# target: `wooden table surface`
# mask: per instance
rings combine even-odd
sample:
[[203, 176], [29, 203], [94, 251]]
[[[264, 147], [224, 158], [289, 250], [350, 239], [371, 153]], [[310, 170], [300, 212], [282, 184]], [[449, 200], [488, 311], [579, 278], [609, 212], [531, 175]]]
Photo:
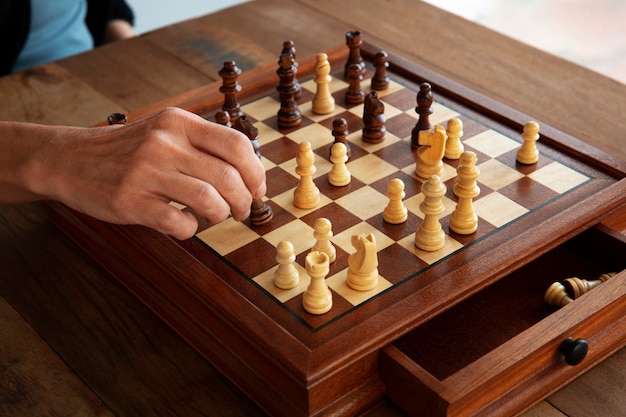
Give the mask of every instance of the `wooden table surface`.
[[[124, 112], [163, 100], [218, 79], [217, 72], [225, 60], [234, 59], [242, 70], [276, 61], [284, 40], [293, 39], [302, 57], [343, 43], [346, 30], [360, 29], [369, 41], [414, 61], [591, 144], [617, 158], [626, 160], [626, 86], [415, 0], [390, 0], [383, 3], [352, 0], [258, 0], [34, 69], [0, 78], [0, 119], [87, 126], [103, 121], [109, 113]], [[51, 224], [39, 204], [0, 206], [0, 416], [260, 416], [265, 415], [230, 383]], [[626, 352], [624, 348], [603, 363], [531, 408], [525, 416], [626, 416]], [[403, 414], [386, 402], [370, 412], [370, 416], [399, 416]]]

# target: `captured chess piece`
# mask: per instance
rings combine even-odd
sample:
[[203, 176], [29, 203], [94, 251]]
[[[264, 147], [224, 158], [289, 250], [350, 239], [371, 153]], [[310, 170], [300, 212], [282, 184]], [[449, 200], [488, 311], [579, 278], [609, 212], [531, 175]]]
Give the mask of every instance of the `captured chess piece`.
[[459, 159], [461, 155], [464, 150], [464, 146], [461, 140], [463, 133], [463, 122], [458, 118], [451, 118], [448, 122], [446, 131], [447, 137], [445, 155], [444, 153], [445, 158], [453, 160]]
[[293, 201], [295, 206], [301, 209], [310, 209], [316, 207], [320, 202], [320, 192], [313, 180], [313, 176], [316, 172], [316, 168], [314, 164], [315, 158], [310, 142], [304, 141], [300, 143], [298, 153], [296, 157], [296, 173], [300, 176], [300, 180], [294, 192], [294, 196]]
[[238, 82], [238, 78], [241, 73], [241, 71], [236, 65], [235, 61], [225, 61], [222, 68], [217, 72], [223, 81], [222, 85], [219, 90], [220, 92], [224, 94], [224, 102], [221, 110], [228, 112], [231, 122], [243, 115], [238, 101], [237, 94], [241, 91], [241, 87]]
[[328, 255], [329, 263], [333, 263], [336, 259], [336, 249], [330, 240], [333, 235], [331, 222], [326, 218], [317, 218], [314, 224], [314, 237], [316, 242], [311, 251], [319, 251]]
[[457, 167], [457, 179], [453, 189], [454, 194], [457, 196], [458, 200], [455, 210], [451, 213], [450, 220], [450, 229], [454, 232], [463, 235], [468, 235], [473, 233], [477, 230], [478, 218], [473, 207], [473, 199], [477, 197], [480, 193], [480, 189], [477, 183], [477, 179], [480, 173], [479, 167], [476, 167], [477, 157], [475, 153], [470, 151], [466, 151], [461, 154], [459, 164]]
[[331, 185], [341, 187], [348, 185], [351, 181], [351, 175], [346, 165], [348, 159], [346, 146], [340, 142], [332, 144], [330, 160], [333, 165], [328, 175], [328, 180]]
[[330, 65], [328, 61], [328, 57], [326, 53], [321, 53], [316, 56], [315, 73], [314, 81], [316, 85], [316, 91], [312, 103], [312, 112], [321, 115], [328, 114], [334, 111], [335, 107], [335, 102], [330, 91], [329, 84], [332, 78], [330, 75]]
[[421, 131], [428, 130], [432, 128], [430, 121], [430, 116], [434, 111], [433, 107], [434, 97], [431, 84], [426, 82], [420, 83], [420, 89], [416, 97], [417, 105], [415, 109], [418, 116], [418, 120], [411, 133], [411, 144], [413, 148], [419, 147], [419, 135]]
[[383, 217], [384, 221], [390, 224], [400, 224], [408, 220], [408, 211], [402, 200], [405, 196], [404, 190], [405, 186], [404, 182], [398, 178], [394, 178], [388, 182], [387, 191], [386, 195], [389, 199], [389, 201], [383, 212]]
[[547, 304], [552, 305], [558, 307], [562, 307], [573, 302], [573, 299], [568, 295], [566, 290], [562, 283], [558, 282], [555, 282], [550, 285], [544, 296], [544, 300]]
[[537, 148], [536, 143], [540, 136], [539, 131], [540, 128], [538, 122], [530, 121], [524, 125], [522, 136], [523, 143], [520, 149], [518, 150], [516, 158], [517, 162], [524, 164], [533, 164], [537, 162], [539, 157], [539, 153]]
[[369, 143], [379, 143], [383, 141], [385, 137], [386, 131], [385, 125], [386, 121], [384, 113], [385, 108], [383, 102], [378, 97], [376, 92], [372, 91], [364, 97], [363, 121], [362, 140]]
[[378, 270], [378, 261], [376, 240], [374, 234], [365, 234], [353, 235], [351, 238], [351, 245], [355, 248], [356, 252], [350, 255], [348, 259], [347, 285], [351, 288], [358, 291], [369, 291], [377, 286], [379, 277]]
[[308, 253], [305, 259], [305, 266], [307, 273], [311, 279], [310, 283], [303, 294], [303, 307], [309, 313], [318, 315], [328, 312], [332, 307], [332, 294], [325, 280], [329, 270], [329, 258], [325, 253], [318, 251]]
[[588, 292], [602, 283], [605, 282], [611, 278], [616, 275], [616, 272], [610, 272], [599, 276], [598, 279], [589, 281], [585, 279], [581, 279], [577, 277], [571, 277], [564, 280], [563, 284], [571, 298], [575, 300], [576, 299]]
[[421, 178], [426, 179], [434, 175], [441, 175], [443, 168], [443, 160], [447, 138], [445, 129], [440, 125], [435, 125], [434, 127], [427, 130], [420, 131], [419, 138], [419, 146], [417, 153], [416, 167], [415, 172]]
[[371, 80], [371, 89], [375, 91], [382, 91], [387, 89], [390, 83], [390, 79], [387, 73], [387, 70], [389, 66], [388, 55], [386, 51], [379, 51], [375, 56], [374, 60], [375, 72]]
[[609, 272], [599, 276], [597, 280], [588, 281], [588, 280], [575, 277], [568, 278], [560, 282], [555, 282], [550, 285], [544, 296], [544, 301], [550, 305], [561, 307], [571, 303], [578, 298], [604, 282], [605, 282], [617, 274], [616, 272]]
[[273, 282], [276, 287], [283, 289], [290, 289], [295, 287], [299, 282], [299, 273], [294, 264], [296, 258], [295, 256], [293, 244], [287, 241], [282, 241], [277, 245], [276, 252], [276, 260], [278, 264], [278, 268], [275, 270]]
[[424, 200], [420, 205], [420, 209], [424, 215], [424, 218], [415, 234], [415, 245], [420, 249], [427, 251], [435, 251], [441, 249], [445, 244], [445, 235], [439, 217], [444, 212], [445, 208], [442, 202], [442, 199], [446, 192], [446, 187], [437, 175], [433, 175], [423, 184], [421, 190], [424, 195]]

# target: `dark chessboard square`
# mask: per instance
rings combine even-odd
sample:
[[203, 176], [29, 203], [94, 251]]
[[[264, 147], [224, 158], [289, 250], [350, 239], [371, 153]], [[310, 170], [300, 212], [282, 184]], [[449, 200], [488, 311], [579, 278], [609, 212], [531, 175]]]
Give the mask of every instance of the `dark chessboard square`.
[[279, 165], [297, 156], [299, 144], [285, 136], [284, 136], [280, 138], [263, 145], [260, 148], [260, 152], [263, 157], [278, 165]]
[[398, 224], [391, 224], [384, 221], [382, 212], [367, 220], [367, 223], [371, 225], [395, 241], [399, 241], [412, 234], [413, 235], [422, 221], [418, 216], [408, 211], [408, 217], [405, 222]]
[[312, 329], [317, 329], [352, 309], [354, 306], [336, 292], [330, 289], [333, 301], [332, 308], [326, 313], [318, 315], [308, 313], [303, 306], [303, 293], [285, 302], [284, 306], [294, 314], [298, 318], [305, 323]]
[[516, 161], [518, 147], [502, 154], [495, 158], [497, 160], [503, 163], [508, 166], [513, 167], [523, 174], [528, 175], [537, 170], [553, 162], [553, 160], [545, 156], [540, 153], [537, 163], [531, 164], [522, 164]]
[[528, 209], [532, 210], [545, 203], [559, 196], [557, 192], [535, 181], [529, 177], [523, 177], [518, 180], [500, 189], [499, 193], [505, 196]]
[[397, 243], [394, 243], [378, 252], [379, 270], [379, 274], [395, 285], [395, 284], [417, 274], [420, 271], [428, 267], [428, 264], [420, 259]]
[[496, 227], [484, 219], [478, 218], [477, 230], [474, 233], [466, 235], [462, 235], [454, 232], [450, 230], [449, 225], [450, 216], [446, 216], [441, 219], [442, 226], [448, 235], [465, 246], [481, 238], [490, 233], [496, 229]]
[[301, 88], [302, 93], [301, 95], [297, 100], [298, 104], [300, 104], [310, 102], [313, 100], [315, 93], [305, 88]]
[[275, 254], [276, 250], [271, 244], [262, 238], [259, 238], [226, 255], [224, 258], [238, 269], [250, 279], [273, 267], [276, 263], [274, 256], [259, 256], [259, 254]]
[[361, 222], [359, 218], [334, 202], [330, 203], [302, 217], [301, 220], [313, 228], [315, 221], [319, 218], [326, 218], [331, 221], [333, 234], [338, 234], [351, 227]]
[[388, 118], [386, 121], [385, 126], [388, 132], [402, 139], [410, 138], [411, 133], [417, 122], [417, 119], [405, 113], [401, 113], [393, 117]]
[[[262, 122], [271, 128], [282, 133], [282, 134], [286, 135], [307, 126], [315, 123], [314, 121], [303, 115], [301, 118], [301, 124], [295, 127], [287, 129], [283, 129], [278, 127], [278, 119], [277, 114], [273, 116], [263, 120]], [[278, 108], [277, 111], [278, 113]]]
[[299, 179], [279, 167], [275, 167], [266, 171], [266, 176], [267, 188], [266, 197], [271, 198], [297, 186]]
[[[490, 156], [465, 143], [464, 144], [464, 151], [470, 151], [475, 153], [477, 157], [477, 161], [476, 164], [477, 166], [481, 164], [490, 160], [495, 159]], [[445, 162], [451, 164], [456, 167], [458, 166], [458, 160], [454, 161], [448, 159], [444, 159]], [[508, 166], [512, 166], [514, 165], [510, 165]]]
[[474, 136], [487, 130], [487, 127], [479, 123], [474, 120], [462, 115], [457, 116], [457, 118], [460, 119], [463, 124], [463, 134], [461, 140], [469, 139]]
[[[416, 92], [406, 88], [403, 88], [390, 94], [386, 94], [380, 99], [385, 103], [387, 103], [392, 106], [403, 111], [406, 111], [411, 109], [417, 107], [417, 94]], [[415, 124], [416, 120], [417, 119], [413, 119]]]
[[[328, 276], [331, 276], [347, 268], [348, 268], [348, 259], [350, 254], [336, 245], [334, 245], [336, 252], [336, 257], [335, 261], [329, 264], [329, 271]], [[301, 253], [296, 256], [296, 262], [304, 268], [305, 266], [305, 259], [308, 254], [311, 250], [310, 249]]]
[[344, 196], [365, 186], [363, 182], [356, 178], [352, 176], [350, 183], [344, 186], [334, 186], [330, 184], [328, 178], [328, 174], [325, 174], [316, 178], [314, 181], [321, 193], [326, 196], [332, 199], [332, 200], [336, 200]]
[[410, 142], [406, 141], [397, 141], [374, 152], [374, 154], [388, 163], [400, 169], [404, 168], [411, 164], [415, 164], [416, 160], [416, 151], [411, 148]]

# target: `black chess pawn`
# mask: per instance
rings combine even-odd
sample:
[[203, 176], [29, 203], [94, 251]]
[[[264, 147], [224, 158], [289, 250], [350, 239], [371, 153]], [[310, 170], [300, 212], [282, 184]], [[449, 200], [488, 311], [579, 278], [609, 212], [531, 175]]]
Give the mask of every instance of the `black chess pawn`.
[[347, 141], [347, 137], [349, 133], [347, 119], [340, 117], [333, 120], [332, 130], [332, 134], [334, 138], [333, 144], [339, 142], [343, 143], [346, 146], [348, 159], [351, 155], [351, 150], [349, 142]]
[[364, 102], [365, 94], [361, 87], [361, 83], [363, 79], [363, 70], [361, 66], [357, 64], [351, 64], [347, 69], [347, 76], [348, 88], [346, 92], [345, 99], [346, 104], [353, 105], [360, 104]]
[[390, 79], [387, 73], [387, 70], [389, 66], [388, 58], [388, 54], [384, 51], [380, 51], [375, 55], [374, 64], [375, 68], [375, 72], [371, 80], [371, 89], [377, 91], [381, 91], [385, 90], [389, 87]]
[[432, 127], [429, 118], [433, 111], [433, 105], [434, 99], [431, 84], [427, 82], [420, 83], [420, 90], [417, 94], [416, 100], [417, 102], [417, 106], [415, 110], [419, 117], [415, 127], [413, 129], [411, 135], [411, 146], [415, 148], [419, 148], [419, 132], [425, 130], [431, 129]]

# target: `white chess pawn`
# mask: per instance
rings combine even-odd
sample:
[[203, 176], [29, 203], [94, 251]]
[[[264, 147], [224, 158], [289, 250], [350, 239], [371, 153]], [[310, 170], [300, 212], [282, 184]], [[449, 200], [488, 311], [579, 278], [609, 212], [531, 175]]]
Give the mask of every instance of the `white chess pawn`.
[[319, 251], [327, 254], [329, 258], [329, 263], [333, 263], [336, 259], [336, 249], [330, 240], [333, 235], [331, 222], [326, 218], [317, 218], [314, 224], [314, 237], [316, 242], [311, 251]]
[[340, 142], [332, 144], [330, 160], [333, 164], [328, 176], [329, 183], [334, 186], [344, 186], [349, 184], [351, 180], [351, 175], [346, 165], [348, 158], [346, 145]]
[[320, 191], [313, 181], [313, 176], [317, 169], [314, 164], [315, 158], [311, 145], [308, 141], [303, 141], [299, 146], [298, 153], [296, 159], [297, 164], [296, 173], [300, 176], [300, 180], [294, 192], [293, 204], [297, 207], [303, 209], [310, 209], [316, 207], [320, 202]]
[[445, 158], [453, 160], [459, 159], [464, 149], [463, 143], [461, 142], [461, 138], [463, 135], [463, 125], [462, 121], [458, 118], [453, 118], [448, 121], [446, 131], [448, 138], [446, 142]]
[[408, 217], [408, 211], [402, 201], [405, 196], [404, 188], [405, 188], [404, 182], [400, 178], [395, 178], [390, 180], [387, 187], [387, 192], [386, 196], [390, 199], [383, 212], [383, 218], [387, 223], [394, 224], [400, 224], [406, 221]]
[[330, 66], [327, 54], [323, 53], [319, 53], [316, 58], [315, 71], [315, 76], [314, 81], [316, 85], [316, 91], [312, 103], [312, 112], [316, 114], [330, 114], [335, 108], [335, 102], [332, 96], [329, 88], [329, 84], [332, 78], [330, 75]]
[[445, 234], [440, 222], [439, 217], [445, 210], [442, 199], [447, 189], [438, 176], [432, 175], [422, 186], [422, 192], [425, 196], [423, 201], [420, 205], [420, 209], [424, 214], [424, 218], [415, 234], [415, 245], [419, 248], [426, 251], [435, 251], [441, 249], [445, 243]]
[[303, 294], [303, 306], [306, 311], [312, 314], [323, 314], [329, 311], [332, 307], [332, 294], [326, 283], [325, 278], [329, 271], [329, 260], [327, 254], [317, 251], [309, 253], [305, 259], [305, 267], [307, 272], [311, 279], [310, 283]]
[[294, 265], [295, 257], [293, 244], [287, 241], [282, 241], [277, 245], [276, 256], [276, 260], [279, 264], [278, 267], [274, 273], [274, 283], [278, 288], [285, 289], [290, 289], [295, 287], [299, 281], [299, 273]]
[[518, 151], [516, 158], [519, 163], [526, 164], [535, 164], [538, 160], [539, 154], [536, 143], [540, 136], [539, 131], [540, 128], [538, 122], [531, 121], [526, 123], [523, 129], [522, 138], [524, 142]]

